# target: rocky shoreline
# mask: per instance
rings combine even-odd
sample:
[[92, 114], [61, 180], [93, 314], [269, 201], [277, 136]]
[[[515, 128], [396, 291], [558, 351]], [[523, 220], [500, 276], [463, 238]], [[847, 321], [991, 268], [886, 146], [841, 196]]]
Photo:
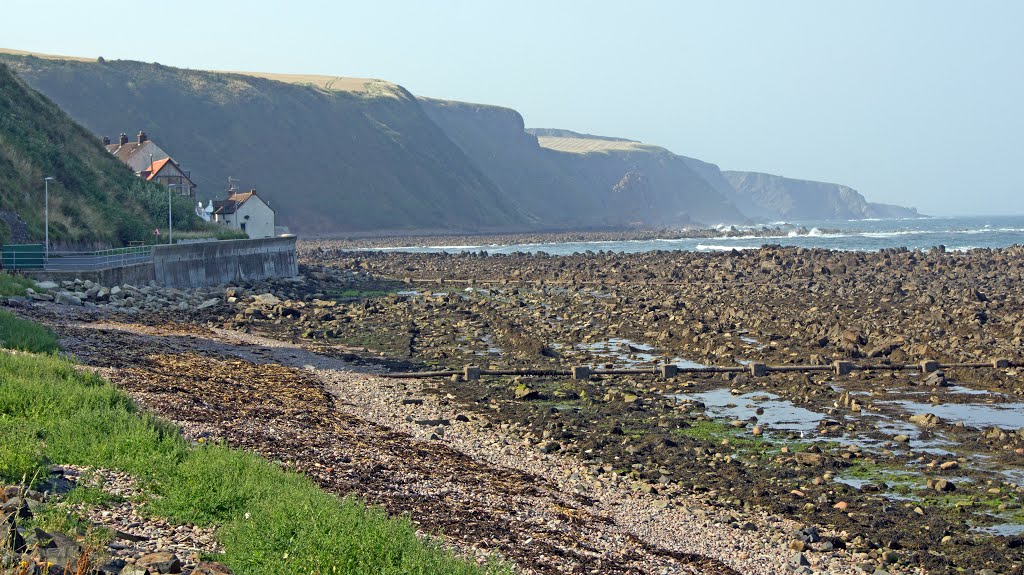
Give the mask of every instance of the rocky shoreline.
[[[128, 307], [85, 297], [70, 320], [48, 302], [14, 303], [16, 309], [57, 327], [76, 356], [97, 367], [150, 408], [181, 423], [189, 433], [216, 436], [302, 469], [332, 491], [357, 494], [396, 513], [412, 513], [428, 532], [444, 531], [450, 543], [468, 554], [499, 552], [530, 572], [584, 572], [598, 563], [575, 539], [602, 541], [604, 572], [684, 572], [707, 559], [706, 572], [775, 573], [784, 568], [799, 572], [1018, 573], [1022, 567], [1024, 434], [1019, 416], [1024, 392], [1017, 369], [953, 369], [924, 375], [878, 369], [848, 374], [699, 375], [664, 379], [649, 377], [440, 379], [397, 382], [372, 375], [390, 369], [590, 365], [652, 366], [668, 361], [718, 365], [828, 363], [841, 360], [877, 363], [976, 362], [1002, 356], [1019, 362], [1024, 331], [1024, 260], [1021, 248], [950, 253], [900, 250], [860, 253], [771, 247], [740, 253], [676, 253], [489, 256], [350, 252], [306, 245], [302, 278], [179, 294], [155, 288]], [[163, 392], [167, 373], [177, 373], [173, 389], [199, 399], [198, 357], [243, 360], [254, 381], [291, 382], [314, 402], [292, 400], [300, 413], [327, 403], [361, 431], [322, 435], [271, 416], [272, 435], [236, 416], [210, 421], [209, 414], [237, 408], [229, 395], [202, 410]], [[360, 444], [384, 440], [367, 429], [389, 430], [390, 449], [413, 455], [411, 461]], [[449, 470], [426, 480], [418, 468]], [[531, 517], [546, 527], [541, 536], [530, 532]], [[72, 284], [63, 291], [86, 294], [93, 288]], [[543, 500], [527, 497], [517, 489], [540, 490]], [[624, 551], [642, 541], [640, 557]], [[701, 535], [679, 539], [675, 528]], [[274, 386], [248, 391], [262, 398]], [[457, 501], [473, 501], [468, 516]], [[352, 472], [362, 464], [376, 473]]]

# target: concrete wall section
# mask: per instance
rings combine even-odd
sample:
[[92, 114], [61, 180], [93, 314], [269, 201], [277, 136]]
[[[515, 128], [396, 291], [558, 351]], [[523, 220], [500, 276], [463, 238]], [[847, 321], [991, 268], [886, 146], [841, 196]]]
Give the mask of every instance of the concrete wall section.
[[233, 240], [191, 244], [154, 246], [153, 263], [157, 282], [163, 286], [181, 288], [203, 287], [248, 280], [258, 280], [276, 277], [293, 277], [298, 275], [298, 263], [295, 237], [245, 240]]
[[156, 279], [154, 263], [140, 263], [101, 270], [89, 271], [57, 271], [51, 270], [25, 271], [24, 275], [37, 281], [49, 280], [58, 282], [63, 281], [72, 281], [76, 279], [89, 280], [104, 286], [118, 286], [127, 284], [137, 286], [147, 285], [151, 281]]

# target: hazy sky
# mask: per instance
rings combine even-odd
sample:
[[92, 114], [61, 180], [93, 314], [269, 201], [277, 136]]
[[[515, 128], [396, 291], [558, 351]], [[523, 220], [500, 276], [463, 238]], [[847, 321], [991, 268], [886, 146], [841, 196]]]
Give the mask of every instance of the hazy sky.
[[381, 78], [399, 83], [416, 94], [509, 106], [521, 111], [529, 127], [554, 127], [641, 140], [730, 168], [850, 184], [871, 200], [912, 205], [928, 213], [1024, 213], [1024, 32], [1024, 1], [702, 1], [430, 1], [288, 2], [212, 0], [128, 5], [84, 1], [4, 0], [0, 46], [49, 53], [140, 60], [191, 68], [311, 73]]

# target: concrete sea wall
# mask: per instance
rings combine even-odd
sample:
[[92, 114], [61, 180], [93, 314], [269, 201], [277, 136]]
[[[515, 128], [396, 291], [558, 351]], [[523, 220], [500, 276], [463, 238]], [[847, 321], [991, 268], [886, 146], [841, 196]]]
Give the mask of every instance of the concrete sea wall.
[[57, 282], [66, 281], [72, 281], [76, 279], [89, 280], [100, 285], [106, 286], [125, 285], [145, 285], [156, 278], [153, 262], [148, 262], [99, 270], [80, 271], [28, 270], [21, 272], [28, 277], [38, 281], [48, 280]]
[[292, 277], [298, 275], [298, 265], [295, 236], [261, 239], [233, 240], [177, 245], [158, 245], [153, 248], [153, 264], [157, 283], [166, 287], [185, 288], [203, 287], [246, 280], [258, 280], [276, 277]]
[[101, 285], [110, 286], [129, 284], [138, 286], [145, 285], [154, 280], [163, 287], [188, 288], [206, 287], [233, 282], [281, 277], [293, 277], [298, 275], [298, 262], [295, 236], [259, 239], [233, 240], [154, 246], [152, 250], [152, 261], [97, 270], [25, 270], [23, 274], [36, 280], [68, 281], [76, 279], [90, 280]]

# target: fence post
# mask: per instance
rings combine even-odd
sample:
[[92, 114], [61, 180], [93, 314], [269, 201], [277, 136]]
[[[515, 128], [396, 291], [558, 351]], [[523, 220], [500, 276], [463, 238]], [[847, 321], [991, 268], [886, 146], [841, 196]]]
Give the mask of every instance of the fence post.
[[575, 380], [589, 380], [591, 373], [590, 367], [586, 366], [572, 366], [572, 378]]
[[846, 375], [852, 372], [853, 363], [846, 361], [835, 361], [833, 365], [834, 371], [836, 375]]

